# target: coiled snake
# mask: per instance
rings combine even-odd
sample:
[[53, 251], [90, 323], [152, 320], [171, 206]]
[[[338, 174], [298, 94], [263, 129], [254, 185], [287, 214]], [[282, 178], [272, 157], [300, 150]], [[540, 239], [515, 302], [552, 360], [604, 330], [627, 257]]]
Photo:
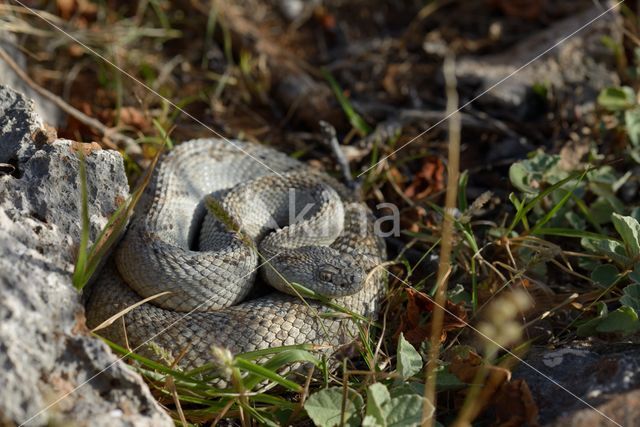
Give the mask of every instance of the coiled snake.
[[144, 298], [166, 291], [170, 293], [136, 307], [100, 333], [112, 340], [156, 359], [158, 353], [145, 344], [153, 343], [175, 356], [182, 353], [180, 364], [186, 367], [199, 366], [211, 360], [211, 346], [215, 344], [237, 353], [284, 345], [307, 343], [335, 346], [354, 337], [353, 320], [315, 300], [302, 298], [291, 289], [290, 283], [295, 282], [328, 297], [338, 305], [369, 319], [376, 315], [387, 278], [381, 269], [375, 269], [385, 258], [384, 242], [375, 233], [372, 213], [344, 185], [302, 163], [268, 147], [244, 142], [203, 139], [185, 142], [164, 156], [158, 165], [136, 208], [136, 212], [122, 241], [94, 284], [86, 308], [88, 326], [93, 327]]

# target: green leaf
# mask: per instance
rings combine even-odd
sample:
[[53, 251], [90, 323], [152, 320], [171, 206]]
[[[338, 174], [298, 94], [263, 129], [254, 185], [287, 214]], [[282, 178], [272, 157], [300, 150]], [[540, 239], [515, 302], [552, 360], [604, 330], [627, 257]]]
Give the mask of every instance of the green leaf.
[[640, 147], [640, 109], [634, 108], [629, 110], [625, 111], [625, 125], [628, 137], [634, 147]]
[[530, 180], [531, 172], [522, 162], [516, 162], [511, 165], [509, 169], [509, 178], [512, 185], [520, 191], [524, 193], [536, 193], [537, 189], [533, 188], [530, 184]]
[[598, 266], [592, 271], [591, 275], [591, 279], [596, 283], [604, 287], [608, 287], [613, 284], [618, 280], [619, 271], [614, 265], [610, 264], [603, 264]]
[[430, 415], [433, 415], [434, 409], [433, 405], [422, 396], [418, 395], [406, 395], [394, 398], [385, 406], [386, 420], [386, 426], [391, 427], [420, 426], [423, 414], [423, 405], [428, 405]]
[[636, 313], [640, 313], [640, 284], [636, 283], [629, 285], [623, 289], [623, 294], [620, 299], [620, 303], [626, 306], [628, 306], [634, 309]]
[[[367, 397], [366, 416], [372, 418], [376, 425], [386, 425], [386, 416], [383, 407], [392, 399], [386, 386], [380, 383], [375, 383], [368, 387]], [[373, 420], [367, 420], [366, 423], [371, 423]]]
[[424, 382], [402, 382], [394, 385], [390, 390], [391, 397], [398, 397], [398, 396], [415, 394], [424, 395]]
[[612, 312], [601, 321], [596, 328], [597, 332], [610, 333], [618, 332], [626, 335], [630, 334], [640, 329], [640, 322], [638, 322], [638, 315], [633, 308], [627, 306], [623, 306]]
[[604, 224], [610, 222], [611, 216], [615, 210], [609, 201], [603, 197], [599, 197], [589, 205], [589, 212], [593, 220], [598, 224]]
[[331, 387], [317, 392], [311, 395], [304, 404], [304, 408], [311, 419], [318, 427], [331, 427], [340, 425], [343, 419], [345, 425], [354, 426], [360, 425], [359, 411], [363, 407], [364, 403], [363, 399], [355, 390], [347, 389], [344, 417], [342, 413], [343, 399], [343, 389], [340, 387]]
[[[423, 403], [425, 400], [422, 395], [413, 393], [409, 394], [402, 394], [392, 398], [386, 386], [380, 383], [375, 383], [368, 388], [366, 415], [363, 421], [363, 426], [399, 427], [408, 426], [418, 426], [421, 422], [423, 413]], [[430, 415], [433, 415], [433, 406], [428, 402]]]
[[607, 256], [612, 260], [617, 263], [625, 266], [630, 265], [631, 259], [627, 255], [625, 248], [623, 244], [614, 240], [609, 239], [605, 240], [601, 240], [596, 243], [597, 252]]
[[363, 420], [362, 425], [362, 427], [378, 427], [382, 424], [379, 424], [376, 418], [370, 415], [366, 415]]
[[597, 333], [596, 328], [607, 315], [608, 313], [607, 305], [602, 302], [598, 302], [597, 307], [598, 315], [594, 318], [583, 322], [577, 327], [576, 334], [581, 337], [585, 337], [594, 335]]
[[568, 223], [572, 229], [579, 230], [584, 230], [586, 227], [586, 220], [576, 213], [572, 211], [567, 211], [564, 215], [565, 218]]
[[640, 263], [636, 263], [634, 270], [629, 274], [630, 281], [631, 280], [637, 283], [640, 283]]
[[422, 358], [418, 352], [409, 342], [405, 340], [402, 333], [399, 338], [397, 349], [397, 371], [402, 377], [406, 379], [418, 373], [422, 368], [423, 363]]
[[633, 107], [635, 103], [635, 94], [632, 88], [625, 86], [621, 87], [615, 87], [607, 88], [600, 92], [597, 100], [599, 105], [610, 111], [621, 111]]
[[437, 372], [437, 384], [438, 390], [460, 389], [466, 386], [466, 384], [459, 380], [459, 378], [448, 370], [442, 370]]
[[633, 258], [640, 256], [640, 223], [634, 218], [630, 216], [624, 216], [614, 213], [612, 216], [612, 221], [617, 231], [621, 237], [626, 247], [627, 253]]

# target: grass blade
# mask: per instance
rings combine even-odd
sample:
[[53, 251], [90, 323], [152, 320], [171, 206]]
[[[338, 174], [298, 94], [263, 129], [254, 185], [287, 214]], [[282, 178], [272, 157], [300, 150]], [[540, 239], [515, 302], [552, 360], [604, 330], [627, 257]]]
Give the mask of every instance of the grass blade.
[[235, 361], [237, 367], [256, 376], [266, 379], [281, 385], [286, 388], [295, 392], [299, 392], [302, 391], [302, 387], [298, 384], [285, 378], [266, 367], [258, 365], [254, 363], [236, 356]]
[[81, 290], [89, 279], [86, 276], [88, 254], [87, 249], [89, 240], [90, 226], [88, 210], [88, 195], [87, 184], [86, 161], [84, 153], [81, 148], [78, 152], [79, 160], [79, 173], [81, 197], [81, 227], [80, 242], [75, 266], [72, 278], [73, 285], [77, 290]]
[[539, 235], [549, 235], [561, 237], [565, 237], [586, 238], [596, 240], [614, 240], [606, 235], [597, 233], [580, 230], [564, 228], [540, 228], [535, 230], [532, 234]]
[[567, 183], [575, 179], [582, 181], [587, 173], [595, 169], [596, 168], [590, 168], [582, 172], [576, 172], [561, 180], [541, 192], [523, 207], [519, 209], [511, 224], [505, 234], [505, 236], [508, 236], [519, 222], [524, 219], [527, 213], [535, 207], [542, 199]]
[[332, 75], [328, 71], [323, 69], [322, 71], [323, 75], [329, 84], [333, 91], [335, 96], [350, 122], [353, 127], [358, 130], [361, 135], [368, 135], [372, 130], [368, 124], [364, 120], [355, 110], [347, 98], [344, 94], [342, 89]]
[[580, 179], [573, 187], [570, 191], [567, 191], [560, 201], [553, 206], [544, 216], [535, 223], [533, 228], [531, 229], [531, 233], [533, 233], [538, 229], [555, 217], [556, 213], [563, 207], [574, 194], [574, 192], [577, 188], [580, 182]]
[[128, 220], [150, 180], [160, 155], [160, 150], [153, 160], [138, 188], [128, 198], [111, 216], [92, 246], [87, 250], [89, 234], [88, 202], [86, 184], [86, 168], [84, 155], [80, 153], [81, 204], [82, 227], [80, 244], [72, 281], [76, 290], [82, 290], [125, 230]]

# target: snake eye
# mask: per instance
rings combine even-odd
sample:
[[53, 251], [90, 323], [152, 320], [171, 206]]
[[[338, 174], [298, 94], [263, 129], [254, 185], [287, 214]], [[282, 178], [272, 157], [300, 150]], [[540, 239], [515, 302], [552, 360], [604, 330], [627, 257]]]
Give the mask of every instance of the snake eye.
[[319, 273], [319, 279], [322, 281], [326, 282], [330, 282], [332, 279], [332, 273], [325, 270], [321, 270]]

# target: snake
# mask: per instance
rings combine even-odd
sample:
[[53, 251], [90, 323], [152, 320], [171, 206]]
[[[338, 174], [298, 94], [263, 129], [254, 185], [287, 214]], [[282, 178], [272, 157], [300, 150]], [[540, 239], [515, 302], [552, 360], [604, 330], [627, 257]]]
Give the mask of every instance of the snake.
[[[266, 145], [236, 140], [209, 138], [186, 141], [177, 145], [161, 157], [140, 197], [126, 231], [91, 287], [85, 307], [88, 328], [108, 324], [98, 332], [107, 339], [156, 360], [171, 361], [184, 368], [194, 368], [212, 362], [212, 348], [223, 348], [234, 354], [291, 345], [309, 344], [332, 349], [353, 341], [358, 335], [357, 322], [377, 317], [386, 287], [386, 274], [379, 266], [386, 258], [385, 242], [376, 231], [375, 216], [354, 191], [325, 173]], [[311, 291], [301, 295], [300, 289]]]

